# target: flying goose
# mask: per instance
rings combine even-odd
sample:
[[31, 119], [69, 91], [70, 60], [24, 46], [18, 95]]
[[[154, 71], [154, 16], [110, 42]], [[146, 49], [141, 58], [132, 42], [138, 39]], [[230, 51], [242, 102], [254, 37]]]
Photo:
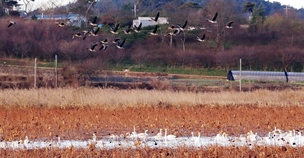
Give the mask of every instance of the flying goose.
[[97, 34], [99, 31], [100, 27], [94, 27], [96, 28], [92, 28], [90, 34], [94, 36], [97, 36]]
[[170, 30], [176, 30], [177, 28], [173, 25], [172, 25], [167, 28]]
[[151, 33], [150, 31], [150, 35], [159, 35], [155, 32], [157, 32], [158, 25], [155, 25], [154, 29]]
[[91, 44], [90, 48], [88, 48], [89, 51], [94, 52], [95, 50], [94, 49], [97, 45], [97, 43], [93, 43], [95, 44]]
[[178, 35], [179, 33], [180, 35], [181, 30], [180, 29], [177, 29], [173, 30], [173, 31], [168, 33], [167, 35], [174, 36]]
[[78, 37], [82, 37], [82, 35], [79, 31], [78, 33], [76, 33], [71, 37], [73, 38]]
[[117, 44], [117, 42], [121, 39], [117, 38], [114, 38], [112, 42], [112, 43]]
[[109, 44], [102, 44], [99, 50], [103, 50], [107, 49], [108, 45]]
[[60, 27], [64, 27], [66, 24], [63, 22], [56, 22], [56, 26], [57, 25]]
[[131, 34], [130, 29], [131, 31], [131, 24], [124, 30], [122, 31], [126, 34]]
[[118, 30], [120, 24], [116, 24], [114, 28], [110, 26], [110, 30], [111, 28], [110, 32], [113, 34], [118, 34], [117, 30]]
[[17, 24], [16, 22], [12, 21], [8, 21], [6, 22], [10, 22], [9, 23], [8, 27], [12, 27], [10, 26]]
[[187, 20], [186, 20], [183, 26], [179, 26], [181, 25], [177, 24], [178, 29], [182, 30], [180, 31], [184, 31], [184, 30], [187, 25]]
[[99, 42], [102, 44], [108, 44], [108, 40], [106, 39], [102, 40]]
[[157, 23], [159, 16], [159, 11], [156, 16], [154, 17], [156, 18], [152, 18], [151, 16], [151, 20], [148, 21], [156, 22]]
[[125, 39], [120, 43], [118, 40], [116, 43], [117, 45], [115, 46], [119, 49], [124, 49], [123, 46], [125, 42], [126, 39]]
[[205, 40], [205, 35], [204, 33], [202, 37], [197, 36], [197, 40], [200, 42], [204, 42]]
[[96, 27], [97, 25], [96, 20], [97, 22], [97, 17], [96, 15], [92, 21], [90, 19], [89, 21], [89, 25]]
[[227, 23], [225, 27], [228, 28], [232, 28], [232, 25], [233, 21], [229, 21], [231, 22]]
[[134, 25], [133, 26], [134, 30], [133, 28], [134, 32], [139, 33], [142, 26], [142, 21], [138, 26]]
[[207, 19], [207, 21], [209, 21], [211, 23], [217, 23], [216, 19], [218, 15], [218, 13], [217, 11], [212, 19]]
[[83, 33], [83, 40], [85, 40], [87, 35], [91, 35], [91, 29], [89, 30], [84, 30]]

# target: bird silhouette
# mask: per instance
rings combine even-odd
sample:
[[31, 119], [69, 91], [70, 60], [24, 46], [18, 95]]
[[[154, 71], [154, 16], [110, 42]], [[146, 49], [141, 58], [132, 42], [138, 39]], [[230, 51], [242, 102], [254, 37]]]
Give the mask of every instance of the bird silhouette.
[[9, 23], [8, 27], [10, 27], [18, 23], [15, 22], [13, 21], [8, 21]]
[[106, 39], [102, 40], [99, 42], [102, 44], [108, 44], [108, 40]]
[[124, 45], [126, 39], [124, 39], [120, 44], [119, 39], [116, 43], [116, 47], [119, 49], [124, 49], [123, 45]]
[[100, 46], [99, 50], [106, 50], [108, 46], [108, 44], [101, 44], [101, 48]]
[[112, 42], [112, 43], [117, 44], [117, 42], [121, 39], [117, 38], [114, 38]]
[[184, 30], [187, 25], [188, 21], [185, 21], [184, 25], [182, 26], [178, 24], [177, 25], [177, 26], [181, 31], [185, 31]]
[[148, 21], [156, 22], [157, 23], [159, 16], [160, 13], [158, 12], [156, 16], [153, 18], [151, 16], [151, 20]]
[[91, 33], [91, 29], [89, 30], [84, 30], [83, 33], [83, 40], [85, 40], [88, 34], [89, 36]]
[[225, 27], [228, 28], [233, 28], [232, 25], [233, 21], [229, 21], [231, 22], [227, 23]]
[[197, 40], [200, 42], [204, 42], [205, 40], [205, 35], [204, 33], [202, 37], [197, 36]]
[[170, 32], [166, 34], [168, 35], [173, 36], [179, 35], [177, 34], [180, 34], [181, 30], [179, 29], [175, 29]]
[[139, 33], [141, 29], [142, 25], [142, 21], [138, 26], [134, 25], [133, 24], [133, 28], [134, 32]]
[[124, 30], [122, 31], [126, 34], [131, 34], [130, 29], [131, 31], [131, 24]]
[[76, 33], [71, 37], [73, 38], [78, 37], [82, 37], [82, 35], [79, 31], [78, 33]]
[[110, 26], [110, 30], [111, 28], [110, 32], [113, 34], [118, 34], [117, 30], [118, 30], [120, 24], [116, 24], [114, 28]]
[[217, 23], [216, 19], [218, 15], [217, 11], [212, 19], [207, 19], [207, 21], [209, 21], [211, 23]]
[[97, 43], [93, 43], [95, 44], [91, 44], [90, 48], [88, 48], [89, 51], [94, 52], [95, 50], [94, 49], [97, 45]]
[[60, 27], [64, 27], [66, 24], [63, 22], [56, 22], [56, 26], [57, 25]]
[[90, 33], [92, 34], [90, 35], [97, 36], [98, 31], [99, 33], [100, 27], [95, 27], [93, 28], [92, 28]]
[[158, 25], [155, 25], [154, 29], [151, 33], [150, 31], [150, 35], [158, 35], [157, 32]]
[[90, 19], [89, 21], [89, 25], [93, 26], [97, 26], [97, 22], [96, 24], [97, 20], [97, 16], [95, 16], [92, 21]]

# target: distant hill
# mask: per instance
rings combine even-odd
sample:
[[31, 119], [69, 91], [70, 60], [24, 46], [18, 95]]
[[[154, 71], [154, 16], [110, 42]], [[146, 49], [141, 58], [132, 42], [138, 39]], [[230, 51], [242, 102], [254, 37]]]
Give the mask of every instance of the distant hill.
[[[162, 7], [169, 3], [182, 4], [189, 2], [193, 2], [198, 4], [199, 6], [204, 7], [204, 5], [208, 3], [209, 0], [147, 0], [140, 2], [138, 8], [140, 8], [140, 11], [145, 10], [155, 11], [158, 10], [162, 9]], [[249, 0], [251, 1], [245, 0], [230, 0], [231, 4], [235, 4], [237, 7], [239, 12], [241, 13], [243, 6], [246, 2], [256, 3], [258, 7], [261, 3], [265, 9], [266, 15], [270, 15], [276, 12], [285, 8], [285, 5], [282, 5], [278, 2], [271, 2], [263, 0]], [[132, 0], [113, 0], [112, 3], [111, 7], [113, 7], [113, 9], [121, 9], [124, 5], [133, 4], [131, 5], [133, 8], [134, 1]], [[101, 1], [99, 1], [94, 5], [98, 8], [99, 6], [103, 6], [108, 2]], [[297, 11], [300, 17], [304, 19], [304, 9], [297, 10]], [[101, 10], [100, 9], [101, 13], [105, 13]]]

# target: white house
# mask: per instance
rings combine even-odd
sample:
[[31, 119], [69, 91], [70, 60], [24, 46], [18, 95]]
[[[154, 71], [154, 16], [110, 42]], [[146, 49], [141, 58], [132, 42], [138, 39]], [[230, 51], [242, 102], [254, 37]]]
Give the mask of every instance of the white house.
[[156, 23], [152, 21], [151, 20], [152, 17], [138, 17], [138, 19], [137, 20], [133, 20], [133, 25], [134, 25], [138, 26], [141, 22], [142, 23], [142, 27], [149, 26], [151, 26], [159, 24], [169, 24], [168, 19], [167, 17], [159, 17], [157, 23]]
[[44, 15], [43, 13], [41, 14], [35, 15], [37, 18], [37, 20], [62, 20], [67, 21], [69, 25], [74, 26], [81, 27], [81, 24], [86, 22], [86, 18], [78, 14], [68, 13], [70, 14], [58, 14]]

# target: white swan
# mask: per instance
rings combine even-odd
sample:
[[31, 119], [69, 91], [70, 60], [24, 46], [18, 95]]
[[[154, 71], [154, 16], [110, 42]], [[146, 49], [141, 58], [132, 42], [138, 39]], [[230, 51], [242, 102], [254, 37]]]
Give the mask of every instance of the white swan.
[[133, 126], [133, 132], [129, 133], [130, 132], [126, 133], [126, 138], [129, 139], [136, 139], [138, 136], [137, 132], [136, 134], [135, 126]]
[[61, 145], [60, 136], [57, 136], [57, 147], [59, 147]]
[[246, 142], [250, 144], [251, 146], [252, 143], [256, 143], [260, 140], [261, 140], [259, 136], [258, 137], [257, 133], [253, 133], [251, 130], [247, 133], [246, 138]]
[[169, 140], [167, 139], [172, 140], [176, 139], [176, 136], [174, 135], [167, 135], [167, 129], [165, 129], [165, 140]]
[[30, 142], [28, 136], [26, 136], [23, 142], [23, 144], [29, 144]]
[[154, 138], [155, 139], [159, 140], [163, 138], [162, 133], [162, 129], [160, 129], [160, 132], [155, 135]]
[[133, 126], [133, 132], [130, 134], [134, 135], [137, 135], [135, 128], [135, 126]]
[[191, 132], [192, 136], [190, 139], [191, 141], [189, 142], [193, 143], [194, 141], [195, 145], [198, 145], [200, 138], [200, 132], [198, 132], [198, 136], [194, 136], [194, 132]]
[[200, 132], [198, 132], [198, 136], [197, 136], [194, 141], [197, 145], [200, 141]]
[[221, 132], [217, 134], [214, 139], [218, 145], [220, 143], [221, 144], [225, 144], [229, 143], [228, 135], [224, 132]]
[[94, 143], [97, 141], [97, 137], [95, 133], [93, 133], [92, 140]]
[[110, 139], [117, 140], [124, 137], [124, 135], [122, 134], [118, 135], [114, 134], [111, 134], [111, 136], [110, 134], [108, 138]]
[[286, 132], [283, 137], [283, 139], [287, 144], [292, 145], [296, 145], [295, 132], [296, 131], [292, 132], [294, 131], [288, 131], [290, 132]]
[[144, 133], [140, 133], [136, 136], [139, 138], [144, 140], [145, 141], [148, 136], [147, 132], [149, 131], [147, 130], [146, 129]]

